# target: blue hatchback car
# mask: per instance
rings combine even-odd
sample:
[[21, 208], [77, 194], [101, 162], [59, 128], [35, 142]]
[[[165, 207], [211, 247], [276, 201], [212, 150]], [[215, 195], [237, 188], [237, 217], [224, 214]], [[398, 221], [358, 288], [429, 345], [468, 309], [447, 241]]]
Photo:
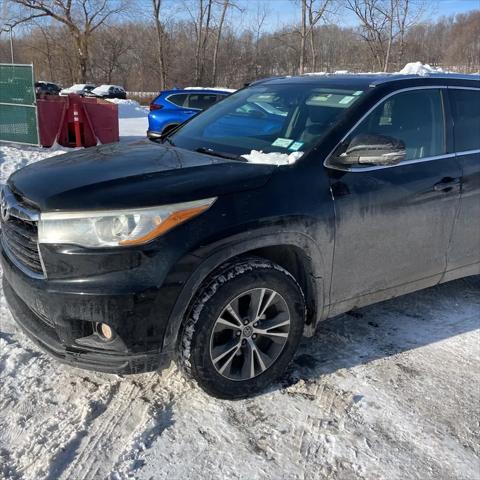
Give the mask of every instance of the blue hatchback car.
[[164, 132], [177, 126], [190, 118], [199, 112], [204, 110], [229, 95], [233, 90], [224, 89], [209, 89], [188, 88], [184, 89], [177, 89], [162, 91], [153, 101], [150, 106], [150, 112], [148, 117], [149, 125], [147, 136], [152, 139], [160, 137]]

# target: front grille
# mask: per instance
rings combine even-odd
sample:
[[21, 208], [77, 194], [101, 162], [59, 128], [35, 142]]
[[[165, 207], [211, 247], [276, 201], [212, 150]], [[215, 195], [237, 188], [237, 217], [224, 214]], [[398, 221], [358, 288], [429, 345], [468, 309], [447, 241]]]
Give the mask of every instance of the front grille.
[[3, 188], [0, 208], [1, 226], [1, 236], [3, 245], [8, 256], [19, 266], [23, 266], [27, 273], [32, 273], [35, 275], [43, 275], [43, 271], [38, 248], [38, 231], [35, 211], [18, 201], [8, 187]]

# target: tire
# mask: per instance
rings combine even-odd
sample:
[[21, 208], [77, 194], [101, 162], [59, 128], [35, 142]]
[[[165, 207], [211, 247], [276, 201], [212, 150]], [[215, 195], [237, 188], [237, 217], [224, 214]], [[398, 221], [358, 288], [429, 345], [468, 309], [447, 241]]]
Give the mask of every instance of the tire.
[[305, 299], [300, 287], [292, 275], [280, 266], [262, 258], [250, 257], [225, 265], [207, 279], [192, 303], [180, 337], [179, 354], [181, 366], [187, 375], [195, 380], [202, 389], [216, 397], [226, 399], [239, 399], [258, 393], [284, 373], [296, 350], [302, 336], [305, 320]]

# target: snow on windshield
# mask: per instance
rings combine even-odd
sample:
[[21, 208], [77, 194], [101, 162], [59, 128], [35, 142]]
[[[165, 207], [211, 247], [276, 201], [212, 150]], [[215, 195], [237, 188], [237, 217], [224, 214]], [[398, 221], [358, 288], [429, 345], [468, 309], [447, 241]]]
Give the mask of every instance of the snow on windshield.
[[304, 153], [300, 151], [293, 152], [289, 154], [286, 153], [276, 152], [265, 153], [262, 151], [253, 150], [248, 154], [241, 155], [250, 163], [278, 165], [277, 166], [294, 164]]

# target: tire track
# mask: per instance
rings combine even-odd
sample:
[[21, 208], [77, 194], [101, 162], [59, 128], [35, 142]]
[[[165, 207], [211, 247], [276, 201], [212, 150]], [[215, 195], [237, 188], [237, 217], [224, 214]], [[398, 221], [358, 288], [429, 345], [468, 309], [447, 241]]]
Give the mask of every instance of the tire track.
[[[150, 378], [143, 387], [135, 382], [123, 383], [117, 383], [117, 390], [103, 413], [93, 420], [78, 447], [76, 454], [64, 471], [50, 477], [49, 480], [54, 480], [63, 478], [68, 479], [74, 478], [80, 480], [102, 477], [109, 470], [115, 461], [118, 451], [136, 428], [140, 425], [148, 407], [141, 395], [143, 389], [152, 386], [154, 381]], [[139, 421], [132, 423], [132, 418]], [[103, 475], [100, 470], [104, 471]]]

